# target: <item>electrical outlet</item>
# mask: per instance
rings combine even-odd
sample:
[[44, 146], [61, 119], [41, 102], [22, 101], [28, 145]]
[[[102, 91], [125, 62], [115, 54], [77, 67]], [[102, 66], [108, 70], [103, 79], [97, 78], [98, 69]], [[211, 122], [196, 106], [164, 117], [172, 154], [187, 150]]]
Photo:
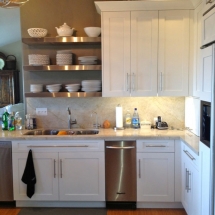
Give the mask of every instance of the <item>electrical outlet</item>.
[[36, 115], [42, 115], [43, 116], [47, 115], [47, 108], [36, 108]]

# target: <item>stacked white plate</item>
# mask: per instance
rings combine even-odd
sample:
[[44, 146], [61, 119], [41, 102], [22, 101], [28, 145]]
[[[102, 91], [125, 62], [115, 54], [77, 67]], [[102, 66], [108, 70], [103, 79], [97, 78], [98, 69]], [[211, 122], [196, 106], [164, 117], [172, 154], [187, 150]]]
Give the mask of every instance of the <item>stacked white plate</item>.
[[72, 63], [72, 54], [71, 50], [59, 50], [58, 52], [57, 50], [56, 60], [56, 64], [59, 65], [71, 65]]
[[82, 91], [89, 92], [94, 92], [101, 91], [101, 80], [83, 80], [82, 83]]
[[29, 65], [39, 66], [42, 65], [49, 65], [50, 62], [49, 55], [33, 54], [29, 54], [28, 57], [29, 61]]
[[44, 91], [43, 90], [43, 85], [41, 84], [31, 84], [30, 87], [30, 92], [37, 93]]
[[80, 84], [66, 84], [65, 87], [69, 92], [77, 92], [80, 88]]
[[97, 60], [98, 60], [97, 56], [81, 56], [83, 57], [78, 57], [79, 63], [81, 65], [93, 65], [97, 64]]
[[53, 84], [51, 85], [46, 85], [46, 88], [49, 92], [54, 93], [59, 92], [61, 88], [62, 85], [60, 84]]

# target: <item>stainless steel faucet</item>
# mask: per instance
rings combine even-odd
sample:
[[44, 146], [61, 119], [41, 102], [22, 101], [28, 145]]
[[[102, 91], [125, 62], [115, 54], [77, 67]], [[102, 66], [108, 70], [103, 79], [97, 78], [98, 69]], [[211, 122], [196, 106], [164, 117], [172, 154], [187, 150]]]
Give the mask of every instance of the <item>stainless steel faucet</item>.
[[77, 124], [76, 118], [73, 122], [71, 119], [71, 112], [68, 106], [68, 128], [71, 129], [71, 125], [76, 124]]

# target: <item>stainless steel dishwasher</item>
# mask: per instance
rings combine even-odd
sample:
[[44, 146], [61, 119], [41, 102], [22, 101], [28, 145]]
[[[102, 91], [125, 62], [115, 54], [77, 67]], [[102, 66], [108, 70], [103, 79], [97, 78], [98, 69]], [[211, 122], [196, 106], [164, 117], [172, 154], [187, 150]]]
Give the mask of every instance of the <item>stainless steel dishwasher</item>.
[[105, 141], [105, 172], [106, 194], [106, 208], [131, 208], [136, 209], [136, 201], [137, 197], [136, 188], [136, 141]]
[[13, 194], [13, 186], [12, 167], [12, 143], [9, 141], [0, 141], [0, 202], [9, 202], [14, 201]]

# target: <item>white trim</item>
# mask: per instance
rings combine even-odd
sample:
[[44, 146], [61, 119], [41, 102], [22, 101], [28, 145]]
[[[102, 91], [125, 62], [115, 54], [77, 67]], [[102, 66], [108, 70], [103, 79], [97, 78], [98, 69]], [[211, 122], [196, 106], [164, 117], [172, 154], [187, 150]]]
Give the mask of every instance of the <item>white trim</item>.
[[114, 11], [129, 11], [148, 10], [170, 10], [177, 9], [175, 10], [186, 9], [194, 9], [194, 7], [190, 1], [187, 1], [183, 0], [179, 1], [175, 0], [177, 1], [132, 1], [118, 1], [98, 2], [94, 2], [95, 4], [96, 9], [99, 14], [101, 14], [101, 12]]

